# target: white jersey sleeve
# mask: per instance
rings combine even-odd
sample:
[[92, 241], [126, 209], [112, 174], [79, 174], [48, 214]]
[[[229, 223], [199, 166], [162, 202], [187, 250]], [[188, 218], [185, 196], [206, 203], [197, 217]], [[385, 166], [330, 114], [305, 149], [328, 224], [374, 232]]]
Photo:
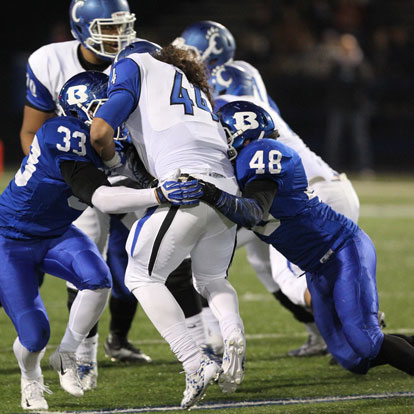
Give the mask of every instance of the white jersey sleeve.
[[[29, 56], [28, 63], [31, 70], [31, 76], [34, 76], [34, 80], [40, 83], [50, 94], [57, 108], [59, 93], [65, 82], [73, 76], [86, 70], [80, 64], [78, 56], [78, 50], [80, 43], [76, 40], [73, 41], [59, 42], [48, 44], [38, 49]], [[110, 66], [103, 72], [109, 74]], [[36, 103], [36, 95], [31, 101]], [[36, 83], [32, 82], [32, 87]]]

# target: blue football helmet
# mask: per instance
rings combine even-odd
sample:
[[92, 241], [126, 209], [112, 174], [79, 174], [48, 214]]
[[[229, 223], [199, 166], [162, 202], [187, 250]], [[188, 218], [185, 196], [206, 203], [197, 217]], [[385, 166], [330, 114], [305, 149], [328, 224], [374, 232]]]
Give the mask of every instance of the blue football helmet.
[[124, 58], [125, 58], [131, 54], [136, 53], [148, 53], [152, 55], [157, 52], [161, 51], [161, 46], [155, 43], [145, 40], [141, 39], [129, 44], [118, 53], [114, 61], [115, 63]]
[[275, 125], [269, 113], [263, 108], [249, 101], [240, 101], [228, 102], [222, 106], [217, 113], [223, 127], [226, 132], [229, 149], [228, 154], [230, 160], [235, 159], [247, 140], [255, 140], [265, 138], [275, 138]]
[[131, 13], [129, 7], [127, 0], [71, 0], [70, 11], [69, 10], [71, 31], [74, 37], [81, 42], [83, 46], [89, 49], [99, 56], [104, 60], [110, 61], [114, 59], [117, 53], [127, 45], [135, 40], [136, 34], [134, 28], [135, 14]]
[[212, 88], [214, 97], [216, 97], [220, 95], [227, 94], [238, 96], [248, 95], [250, 96], [254, 95], [254, 91], [255, 87], [254, 80], [250, 74], [241, 67], [232, 63], [214, 68], [209, 79], [209, 83]]
[[236, 47], [234, 37], [226, 27], [218, 23], [211, 21], [199, 21], [187, 27], [178, 38], [174, 40], [173, 44], [178, 47], [193, 51], [206, 65], [210, 71], [215, 67], [226, 63], [232, 60], [234, 56]]
[[108, 76], [102, 72], [94, 71], [86, 71], [75, 75], [64, 84], [59, 94], [59, 104], [63, 115], [75, 117], [90, 126], [93, 118], [99, 108], [107, 99]]

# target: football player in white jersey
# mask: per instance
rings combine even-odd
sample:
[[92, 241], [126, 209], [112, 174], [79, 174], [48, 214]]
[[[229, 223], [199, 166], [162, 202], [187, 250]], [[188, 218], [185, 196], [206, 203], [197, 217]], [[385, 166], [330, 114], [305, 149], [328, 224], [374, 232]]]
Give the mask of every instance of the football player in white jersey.
[[[20, 134], [22, 149], [27, 155], [35, 133], [46, 120], [59, 114], [58, 95], [64, 83], [75, 74], [88, 70], [101, 71], [109, 75], [110, 66], [115, 56], [122, 48], [137, 38], [134, 28], [135, 15], [130, 10], [127, 0], [71, 0], [69, 12], [70, 24], [74, 40], [49, 44], [38, 49], [29, 56], [27, 67], [27, 90], [23, 121]], [[112, 358], [149, 362], [151, 358], [128, 342], [127, 335], [136, 310], [137, 303], [134, 297], [125, 289], [128, 294], [123, 294], [122, 285], [115, 281], [110, 300], [111, 319], [110, 326], [110, 336], [105, 343], [105, 351]], [[107, 244], [110, 226], [110, 216], [90, 207], [73, 223], [83, 231], [97, 244], [99, 250], [103, 255]], [[98, 336], [96, 324], [77, 351], [78, 358], [83, 362], [81, 366], [81, 378], [85, 391], [97, 386], [97, 356]], [[77, 291], [73, 285], [68, 283], [68, 307], [74, 301]], [[118, 231], [123, 231], [123, 225], [118, 219], [113, 218]], [[110, 264], [113, 277], [118, 270], [116, 262], [114, 266]]]
[[[227, 270], [230, 265], [235, 245], [236, 228], [229, 221], [209, 207], [201, 204], [196, 206], [182, 208], [172, 207], [149, 209], [144, 217], [137, 221], [132, 228], [127, 243], [129, 259], [125, 280], [127, 286], [136, 297], [154, 325], [183, 365], [186, 376], [186, 387], [181, 404], [182, 408], [189, 408], [201, 399], [208, 384], [217, 377], [223, 392], [233, 392], [242, 381], [244, 374], [245, 341], [243, 323], [239, 314], [237, 293], [227, 279]], [[147, 170], [161, 182], [179, 173], [201, 176], [233, 194], [239, 193], [232, 167], [227, 157], [225, 134], [212, 110], [208, 84], [202, 67], [185, 51], [168, 44], [157, 54], [131, 54], [113, 65], [108, 90], [108, 100], [95, 116], [91, 129], [91, 143], [108, 165], [116, 165], [120, 159], [114, 151], [113, 131], [124, 121], [134, 144]], [[165, 285], [167, 277], [189, 254], [191, 258], [193, 276], [197, 290], [208, 302], [219, 322], [224, 342], [224, 352], [222, 366], [201, 352], [185, 325], [184, 314]]]
[[[310, 150], [302, 140], [281, 118], [279, 108], [267, 93], [266, 87], [257, 69], [247, 62], [233, 59], [236, 47], [234, 38], [229, 30], [221, 24], [210, 21], [201, 21], [188, 26], [173, 43], [194, 51], [206, 64], [210, 73], [210, 83], [216, 92], [220, 99], [216, 104], [216, 108], [229, 101], [239, 99], [247, 99], [267, 109], [274, 120], [281, 136], [279, 140], [297, 151], [302, 159], [309, 182], [321, 199], [357, 223], [359, 212], [359, 200], [351, 183], [344, 174], [338, 174], [318, 156]], [[249, 262], [268, 291], [273, 294], [282, 305], [291, 311], [297, 320], [304, 323], [309, 335], [308, 341], [299, 348], [287, 352], [291, 356], [308, 356], [326, 352], [326, 345], [315, 324], [313, 316], [308, 310], [309, 296], [305, 278], [299, 278], [303, 273], [299, 268], [289, 262], [273, 248], [269, 248], [250, 231], [242, 228], [238, 233], [238, 247], [245, 245]], [[288, 276], [295, 276], [296, 280]]]

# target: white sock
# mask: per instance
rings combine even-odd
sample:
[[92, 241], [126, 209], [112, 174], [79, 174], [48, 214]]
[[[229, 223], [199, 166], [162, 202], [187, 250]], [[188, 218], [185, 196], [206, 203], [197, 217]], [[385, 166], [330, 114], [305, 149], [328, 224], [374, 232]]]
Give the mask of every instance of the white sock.
[[219, 320], [220, 328], [223, 339], [226, 339], [234, 329], [241, 329], [244, 333], [243, 323], [240, 317], [239, 312], [237, 293], [227, 279], [219, 279], [206, 284], [205, 289], [208, 295], [204, 295], [208, 299], [209, 306], [214, 315]]
[[97, 363], [98, 337], [98, 333], [94, 337], [84, 338], [78, 347], [76, 351], [76, 355], [79, 360], [87, 362], [92, 362]]
[[30, 380], [34, 380], [39, 378], [42, 374], [40, 363], [41, 360], [44, 355], [46, 348], [42, 349], [41, 351], [35, 352], [31, 352], [21, 344], [19, 338], [17, 337], [14, 342], [13, 346], [13, 350], [19, 365], [21, 372], [22, 377]]
[[188, 330], [190, 334], [198, 346], [206, 344], [207, 342], [205, 331], [205, 326], [204, 321], [202, 316], [202, 312], [185, 319], [185, 323]]
[[317, 327], [315, 322], [309, 322], [311, 323], [306, 323], [304, 324], [307, 331], [310, 336], [315, 337], [321, 337], [321, 335]]
[[202, 314], [204, 322], [206, 340], [208, 345], [212, 347], [213, 351], [218, 354], [221, 354], [223, 350], [223, 340], [220, 328], [219, 322], [209, 307], [207, 306], [202, 308]]
[[178, 359], [183, 365], [184, 371], [187, 373], [192, 373], [200, 367], [201, 355], [200, 348], [195, 343], [191, 335], [189, 335], [185, 322], [181, 322], [166, 329], [160, 333], [169, 344], [171, 349]]
[[86, 290], [79, 291], [72, 305], [70, 312], [68, 325], [66, 331], [59, 348], [63, 351], [70, 352], [75, 352], [79, 345], [99, 319], [106, 305], [110, 290], [107, 288], [93, 290], [85, 289]]
[[186, 328], [184, 313], [172, 294], [164, 284], [159, 282], [155, 282], [139, 286], [132, 291], [150, 320], [161, 335], [169, 344], [171, 349], [179, 360], [183, 365], [186, 372], [192, 372], [198, 368], [201, 354], [200, 350]]

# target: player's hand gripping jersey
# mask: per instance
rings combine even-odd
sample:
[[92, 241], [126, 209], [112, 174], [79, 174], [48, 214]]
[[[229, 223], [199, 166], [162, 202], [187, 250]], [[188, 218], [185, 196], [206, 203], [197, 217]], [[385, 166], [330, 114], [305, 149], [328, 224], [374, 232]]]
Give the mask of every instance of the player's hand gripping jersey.
[[334, 251], [356, 232], [357, 226], [352, 222], [323, 203], [319, 199], [309, 187], [305, 172], [300, 158], [295, 151], [276, 140], [270, 139], [261, 139], [250, 143], [240, 151], [235, 163], [236, 174], [241, 191], [245, 189], [246, 185], [256, 180], [273, 180], [278, 190], [265, 220], [252, 228], [259, 238], [272, 245], [288, 259], [306, 271], [312, 271], [329, 258], [330, 252]]
[[[45, 122], [34, 138], [29, 155], [25, 157], [20, 168], [13, 179], [0, 197], [0, 234], [10, 238], [22, 239], [55, 237], [63, 234], [69, 226], [82, 212], [90, 202], [90, 198], [94, 190], [101, 185], [108, 184], [105, 173], [96, 169], [102, 167], [100, 159], [90, 145], [89, 134], [89, 129], [83, 122], [71, 117], [56, 117]], [[61, 166], [64, 161], [74, 161], [66, 178], [73, 188], [81, 187], [71, 182], [79, 168], [84, 169], [82, 189], [76, 198], [73, 193], [71, 188], [62, 175]], [[82, 197], [82, 202], [77, 198]]]

